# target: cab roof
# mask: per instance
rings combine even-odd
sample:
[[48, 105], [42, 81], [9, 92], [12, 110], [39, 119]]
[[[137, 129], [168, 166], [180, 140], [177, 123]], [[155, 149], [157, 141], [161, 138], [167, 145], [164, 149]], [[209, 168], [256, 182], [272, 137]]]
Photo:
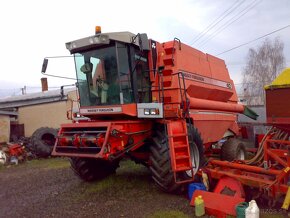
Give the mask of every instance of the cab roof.
[[131, 43], [136, 45], [139, 46], [139, 40], [136, 40], [137, 35], [134, 34], [130, 32], [112, 32], [108, 33], [100, 33], [87, 37], [72, 41], [66, 43], [66, 47], [70, 52], [71, 54], [83, 50], [90, 48], [98, 47], [103, 45], [110, 44], [110, 40], [117, 41], [127, 43]]

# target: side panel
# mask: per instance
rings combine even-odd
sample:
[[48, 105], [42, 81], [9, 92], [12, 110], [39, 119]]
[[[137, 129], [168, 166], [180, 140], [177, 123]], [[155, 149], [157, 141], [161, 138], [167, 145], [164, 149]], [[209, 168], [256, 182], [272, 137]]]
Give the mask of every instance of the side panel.
[[267, 89], [266, 92], [266, 105], [267, 123], [274, 125], [281, 129], [282, 129], [288, 133], [290, 133], [290, 103], [289, 99], [290, 93], [290, 88], [288, 87], [283, 88], [271, 89]]
[[218, 141], [222, 138], [227, 130], [231, 131], [237, 135], [239, 134], [239, 128], [236, 121], [237, 117], [238, 116], [234, 113], [227, 113], [225, 112], [221, 113], [213, 111], [197, 111], [191, 110], [190, 112], [190, 116], [193, 120], [194, 125], [198, 130], [201, 134], [202, 139], [204, 144]]
[[266, 107], [267, 121], [270, 123], [288, 123], [289, 125], [290, 115], [290, 103], [289, 99], [290, 93], [290, 88], [280, 88], [278, 89], [270, 89], [266, 90]]

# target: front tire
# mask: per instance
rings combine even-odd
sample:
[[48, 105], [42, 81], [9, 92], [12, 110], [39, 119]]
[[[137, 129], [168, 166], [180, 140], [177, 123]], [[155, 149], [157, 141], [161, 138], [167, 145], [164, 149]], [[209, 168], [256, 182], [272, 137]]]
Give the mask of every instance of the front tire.
[[116, 172], [116, 170], [119, 166], [119, 162], [112, 162], [101, 159], [85, 158], [72, 158], [70, 159], [71, 167], [72, 169], [77, 176], [81, 179], [85, 181], [90, 182], [103, 179], [104, 178]]
[[[159, 128], [155, 131], [156, 135], [153, 138], [153, 143], [150, 147], [151, 154], [150, 159], [151, 164], [150, 169], [152, 177], [158, 188], [165, 192], [172, 193], [180, 192], [182, 188], [182, 184], [175, 183], [174, 174], [171, 167], [171, 163], [170, 150], [169, 145], [167, 139], [167, 134], [164, 127], [160, 125]], [[197, 161], [196, 169], [193, 170], [195, 174], [203, 161], [203, 146], [202, 141], [198, 133], [196, 128], [192, 127], [191, 129], [193, 130], [192, 135], [193, 141], [190, 145], [191, 155], [192, 158], [197, 155], [199, 157]], [[185, 172], [182, 176], [188, 178], [190, 177], [189, 172]], [[198, 152], [198, 154], [193, 154], [193, 152]]]

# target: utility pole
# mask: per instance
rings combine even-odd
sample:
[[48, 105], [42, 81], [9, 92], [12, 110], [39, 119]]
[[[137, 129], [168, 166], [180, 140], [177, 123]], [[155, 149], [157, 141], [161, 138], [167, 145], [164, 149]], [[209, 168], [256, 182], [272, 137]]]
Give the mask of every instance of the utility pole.
[[25, 95], [26, 93], [26, 86], [22, 87], [24, 88], [21, 88], [22, 95]]

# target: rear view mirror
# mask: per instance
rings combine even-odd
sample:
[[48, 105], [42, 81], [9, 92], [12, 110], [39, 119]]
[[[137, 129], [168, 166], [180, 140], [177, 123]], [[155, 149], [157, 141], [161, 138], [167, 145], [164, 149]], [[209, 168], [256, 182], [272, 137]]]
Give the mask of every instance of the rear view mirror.
[[[71, 64], [71, 57], [75, 57], [73, 56], [53, 56], [51, 57], [45, 57], [43, 60], [41, 72], [43, 74], [46, 76], [56, 77], [59, 78], [76, 80], [76, 78], [73, 78], [65, 76], [61, 76], [50, 74], [50, 72], [54, 72], [55, 70], [59, 70], [60, 68], [60, 66], [64, 66], [66, 63], [67, 69], [72, 69], [67, 71], [70, 72], [71, 72], [74, 70], [74, 66], [75, 65]], [[48, 65], [48, 59], [50, 58], [54, 58], [54, 61], [51, 62], [49, 68]], [[64, 61], [63, 57], [70, 57], [70, 62], [66, 61]], [[59, 62], [57, 61], [55, 60], [59, 60]], [[68, 60], [69, 60], [69, 59], [65, 59]], [[67, 74], [68, 76], [68, 73]]]
[[149, 42], [148, 37], [146, 33], [141, 33], [143, 34], [139, 34], [139, 45], [142, 51], [143, 50], [148, 51], [150, 50], [149, 46]]
[[47, 68], [48, 63], [48, 59], [44, 58], [42, 66], [42, 71], [40, 72], [45, 73]]

